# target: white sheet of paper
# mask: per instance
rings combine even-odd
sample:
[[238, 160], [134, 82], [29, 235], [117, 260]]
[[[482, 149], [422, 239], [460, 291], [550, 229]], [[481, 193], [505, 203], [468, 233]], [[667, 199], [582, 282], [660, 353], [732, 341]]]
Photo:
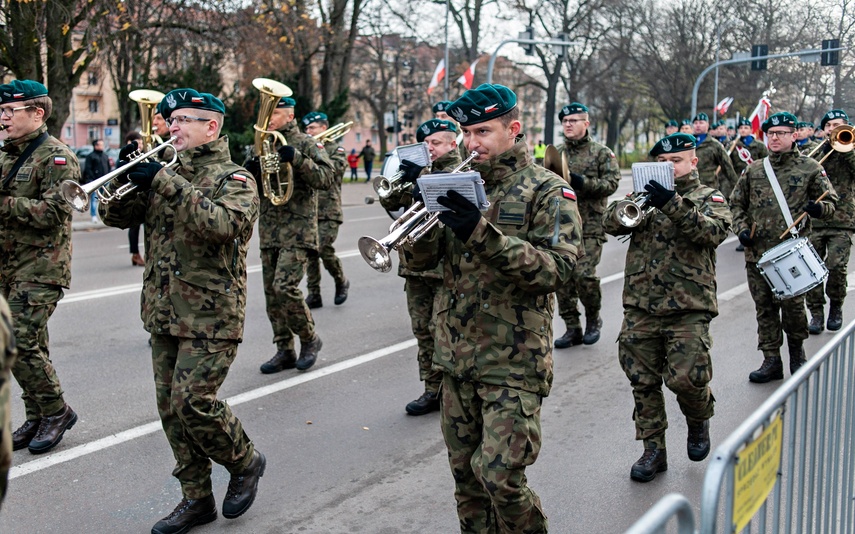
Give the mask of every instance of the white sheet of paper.
[[469, 172], [436, 174], [422, 176], [418, 180], [419, 187], [428, 212], [449, 211], [446, 207], [439, 204], [436, 200], [439, 196], [445, 196], [450, 189], [456, 191], [483, 211], [489, 207], [480, 173], [473, 171]]

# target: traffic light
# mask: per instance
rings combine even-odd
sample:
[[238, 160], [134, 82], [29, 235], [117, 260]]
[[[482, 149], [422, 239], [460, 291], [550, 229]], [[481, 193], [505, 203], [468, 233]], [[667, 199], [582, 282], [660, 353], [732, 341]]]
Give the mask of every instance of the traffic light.
[[[564, 58], [567, 52], [567, 45], [553, 45], [553, 48], [558, 58]], [[556, 40], [563, 41], [569, 41], [569, 35], [565, 33], [560, 33], [556, 35]]]
[[[518, 33], [518, 39], [523, 40], [530, 40], [534, 39], [534, 30], [532, 26], [527, 26], [525, 31]], [[527, 43], [519, 43], [524, 50], [527, 56], [534, 56], [534, 51], [535, 45]]]
[[[752, 50], [751, 57], [768, 56], [768, 46], [764, 44], [762, 45], [752, 45]], [[767, 61], [766, 59], [751, 61], [751, 71], [761, 71], [767, 69]]]
[[[822, 66], [833, 66], [839, 64], [839, 51], [834, 51], [830, 52], [822, 52], [820, 55], [820, 62]], [[822, 40], [822, 50], [834, 49], [840, 47], [840, 43], [839, 39]]]

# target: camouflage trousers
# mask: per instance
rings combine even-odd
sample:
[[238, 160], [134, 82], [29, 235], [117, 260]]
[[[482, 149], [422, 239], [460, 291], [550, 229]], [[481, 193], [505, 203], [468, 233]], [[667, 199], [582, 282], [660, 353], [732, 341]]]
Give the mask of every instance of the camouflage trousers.
[[309, 294], [320, 294], [321, 275], [320, 266], [321, 260], [324, 267], [333, 278], [337, 286], [343, 285], [346, 280], [341, 261], [336, 255], [334, 246], [341, 223], [337, 221], [327, 220], [318, 220], [319, 251], [307, 250], [307, 288]]
[[636, 309], [626, 309], [618, 341], [618, 355], [620, 364], [632, 386], [634, 402], [633, 417], [636, 429], [636, 440], [643, 440], [645, 448], [666, 449], [665, 432], [668, 426], [662, 383], [675, 393], [679, 406], [688, 423], [700, 423], [711, 418], [714, 413], [714, 398], [708, 385], [712, 377], [712, 365], [710, 355], [712, 341], [709, 331], [711, 316], [706, 313], [684, 313], [665, 316], [653, 316]]
[[810, 237], [810, 241], [819, 255], [824, 261], [829, 273], [827, 280], [805, 294], [807, 306], [813, 316], [824, 316], [825, 294], [834, 305], [842, 305], [846, 296], [847, 286], [848, 263], [850, 254], [852, 231], [843, 229], [822, 228], [813, 230]]
[[307, 258], [307, 249], [297, 248], [261, 249], [263, 281], [267, 314], [272, 326], [274, 335], [273, 342], [281, 349], [294, 349], [294, 339], [295, 335], [305, 342], [312, 340], [315, 334], [314, 323], [311, 313], [306, 304], [302, 292], [298, 286], [304, 275]]
[[432, 363], [434, 352], [434, 321], [433, 317], [434, 305], [434, 300], [439, 289], [442, 285], [442, 280], [433, 278], [418, 276], [405, 276], [405, 288], [408, 310], [411, 320], [412, 331], [418, 343], [418, 356], [419, 376], [420, 380], [425, 382], [425, 391], [434, 393], [438, 392], [442, 377], [442, 371], [432, 369]]
[[746, 267], [748, 286], [755, 304], [758, 338], [758, 350], [762, 351], [765, 357], [780, 357], [780, 348], [783, 343], [783, 330], [789, 339], [795, 341], [802, 341], [808, 338], [808, 324], [803, 296], [781, 300], [775, 298], [769, 285], [754, 262], [746, 262]]
[[[7, 491], [8, 475], [12, 462], [13, 453], [12, 446], [11, 405], [11, 387], [10, 383], [11, 377], [9, 372], [5, 370], [0, 370], [0, 506]], [[0, 351], [4, 350], [0, 347]]]
[[198, 499], [212, 494], [211, 473], [211, 460], [223, 466], [231, 473], [242, 473], [251, 461], [254, 447], [242, 428], [241, 422], [231, 411], [228, 405], [215, 397], [226, 377], [237, 352], [237, 342], [229, 340], [211, 340], [182, 338], [152, 334], [152, 357], [157, 407], [165, 434], [176, 460], [176, 466], [172, 473], [180, 482], [183, 495], [190, 499]]
[[49, 319], [63, 295], [63, 289], [58, 286], [26, 282], [14, 282], [2, 287], [12, 313], [18, 356], [12, 368], [12, 374], [21, 388], [27, 420], [36, 420], [60, 411], [64, 406], [63, 392], [57, 375], [49, 356], [49, 339], [47, 325]]
[[585, 255], [579, 259], [570, 282], [558, 289], [556, 293], [560, 318], [564, 320], [567, 329], [581, 328], [580, 315], [577, 303], [580, 300], [585, 311], [586, 319], [595, 319], [600, 313], [602, 297], [599, 278], [596, 274], [596, 270], [601, 258], [603, 240], [596, 237], [585, 236], [583, 240]]
[[443, 373], [441, 391], [441, 425], [454, 481], [460, 531], [465, 534], [546, 533], [548, 525], [538, 495], [528, 487], [524, 469], [536, 461], [541, 447], [540, 396], [534, 393], [475, 382], [460, 382], [448, 373]]

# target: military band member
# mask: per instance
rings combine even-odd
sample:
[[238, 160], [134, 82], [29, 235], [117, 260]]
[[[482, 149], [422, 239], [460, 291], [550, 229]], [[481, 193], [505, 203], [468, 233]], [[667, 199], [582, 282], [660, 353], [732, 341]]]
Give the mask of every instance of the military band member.
[[679, 133], [693, 134], [694, 130], [692, 120], [690, 119], [683, 119], [680, 124]]
[[[328, 190], [317, 191], [318, 243], [318, 250], [308, 250], [307, 273], [307, 285], [308, 295], [305, 300], [310, 309], [322, 307], [322, 301], [320, 290], [321, 279], [320, 262], [335, 281], [335, 292], [334, 303], [338, 305], [343, 304], [347, 299], [350, 283], [344, 274], [341, 260], [336, 256], [334, 246], [340, 226], [343, 222], [343, 214], [341, 206], [341, 190], [344, 173], [348, 165], [343, 147], [336, 140], [327, 140], [324, 144], [326, 153], [334, 168], [334, 182]], [[328, 116], [316, 111], [305, 115], [302, 120], [307, 134], [316, 138], [329, 128]]]
[[11, 418], [11, 372], [16, 356], [15, 340], [10, 309], [5, 299], [0, 294], [0, 506], [7, 492], [8, 474], [11, 466], [13, 453]]
[[71, 278], [71, 206], [62, 199], [59, 185], [66, 180], [81, 181], [81, 172], [77, 158], [65, 144], [47, 133], [45, 122], [52, 113], [52, 102], [44, 85], [30, 80], [15, 80], [0, 86], [0, 124], [6, 127], [7, 138], [0, 152], [0, 288], [11, 309], [18, 352], [12, 373], [22, 390], [26, 420], [13, 434], [13, 450], [28, 448], [32, 454], [48, 452], [61, 441], [65, 432], [76, 423], [78, 416], [65, 401], [62, 388], [49, 355], [47, 323]]
[[485, 214], [461, 195], [450, 191], [438, 201], [450, 209], [439, 217], [444, 226], [414, 245], [407, 260], [413, 269], [431, 269], [441, 257], [445, 260], [443, 282], [436, 304], [436, 352], [433, 365], [443, 372], [441, 395], [441, 423], [454, 480], [460, 531], [465, 532], [547, 532], [547, 521], [536, 493], [527, 486], [525, 468], [535, 462], [540, 451], [541, 437], [540, 415], [542, 398], [548, 395], [552, 384], [552, 293], [568, 282], [582, 245], [581, 226], [573, 192], [564, 181], [534, 163], [523, 135], [514, 93], [504, 86], [485, 84], [466, 92], [450, 106], [449, 114], [461, 124], [467, 149], [479, 153], [472, 170], [480, 172], [491, 206]]
[[665, 124], [665, 128], [666, 136], [671, 135], [678, 132], [679, 128], [679, 124], [676, 120], [671, 119]]
[[432, 106], [432, 111], [434, 115], [434, 118], [449, 121], [453, 121], [453, 118], [448, 115], [447, 111], [452, 102], [448, 101], [439, 101]]
[[227, 138], [220, 136], [225, 110], [223, 103], [213, 95], [189, 89], [175, 89], [165, 96], [165, 113], [178, 155], [178, 167], [169, 169], [156, 162], [142, 162], [129, 169], [127, 177], [137, 187], [134, 193], [100, 208], [102, 219], [107, 225], [122, 228], [145, 222], [146, 268], [142, 296], [142, 320], [151, 337], [156, 399], [162, 425], [177, 462], [172, 474], [180, 481], [183, 498], [174, 511], [153, 526], [152, 534], [178, 533], [218, 518], [211, 480], [212, 460], [228, 469], [230, 480], [222, 508], [223, 517], [234, 518], [246, 512], [252, 504], [267, 460], [256, 449], [227, 404], [215, 398], [236, 356], [243, 333], [246, 302], [246, 255], [259, 207], [257, 187], [247, 171], [231, 162]]
[[[620, 174], [614, 153], [607, 147], [593, 140], [588, 130], [590, 124], [588, 108], [582, 104], [575, 102], [561, 108], [558, 115], [563, 127], [564, 141], [558, 148], [559, 153], [566, 154], [571, 184], [577, 197], [577, 205], [582, 221], [583, 245], [584, 254], [578, 261], [570, 282], [557, 290], [558, 311], [566, 326], [566, 332], [555, 340], [555, 348], [564, 348], [581, 344], [591, 345], [599, 341], [602, 322], [600, 315], [602, 297], [599, 279], [595, 272], [601, 258], [602, 247], [606, 239], [602, 224], [602, 215], [606, 207], [608, 197], [618, 189]], [[582, 303], [585, 311], [586, 325], [583, 335], [577, 301]]]
[[[259, 191], [261, 198], [259, 229], [263, 279], [268, 317], [272, 325], [277, 353], [260, 367], [261, 373], [270, 374], [290, 369], [307, 370], [315, 364], [323, 342], [316, 333], [313, 318], [299, 287], [305, 272], [309, 251], [318, 251], [318, 226], [316, 190], [328, 190], [335, 182], [335, 170], [322, 144], [299, 130], [294, 114], [295, 101], [289, 97], [282, 97], [270, 118], [268, 129], [281, 131], [288, 144], [278, 148], [281, 163], [290, 165], [293, 172], [293, 194], [288, 202], [277, 206]], [[258, 159], [253, 157], [246, 165], [257, 179], [261, 176]], [[295, 336], [300, 338], [300, 354], [298, 359], [294, 348]]]
[[797, 122], [797, 148], [801, 153], [806, 155], [812, 151], [818, 144], [813, 138], [813, 133], [815, 129], [814, 123], [810, 122]]
[[730, 159], [734, 170], [739, 176], [750, 163], [760, 160], [768, 155], [768, 151], [763, 142], [756, 140], [753, 135], [751, 122], [746, 119], [740, 119], [738, 126], [738, 138], [732, 142], [733, 148], [730, 153]]
[[[774, 299], [773, 292], [757, 267], [757, 263], [763, 253], [783, 241], [780, 236], [788, 227], [770, 182], [771, 178], [777, 180], [794, 221], [803, 210], [813, 219], [830, 219], [834, 213], [837, 196], [825, 173], [816, 161], [801, 155], [795, 148], [794, 137], [796, 118], [788, 111], [772, 114], [761, 126], [768, 139], [769, 159], [775, 178], [766, 175], [763, 160], [756, 161], [747, 167], [737, 183], [730, 200], [735, 232], [745, 248], [746, 271], [749, 289], [755, 304], [758, 327], [758, 350], [762, 351], [764, 359], [760, 368], [749, 374], [749, 381], [759, 383], [783, 379], [783, 368], [780, 351], [783, 341], [782, 329], [787, 335], [790, 372], [794, 373], [805, 361], [803, 342], [808, 336], [808, 323], [805, 310], [804, 300], [801, 296], [782, 300]], [[829, 196], [819, 203], [814, 200], [829, 191]]]
[[674, 392], [688, 425], [687, 451], [690, 461], [702, 461], [710, 451], [709, 420], [714, 414], [714, 399], [708, 384], [712, 377], [710, 322], [718, 314], [715, 276], [716, 248], [727, 236], [731, 226], [731, 215], [724, 197], [720, 192], [700, 183], [697, 170], [696, 139], [689, 134], [676, 134], [660, 139], [649, 153], [659, 162], [673, 162], [675, 190], [668, 190], [654, 181], [644, 187], [650, 194], [648, 202], [654, 209], [634, 229], [622, 226], [615, 216], [617, 202], [611, 203], [604, 215], [605, 231], [611, 235], [631, 235], [626, 261], [623, 298], [624, 318], [619, 337], [619, 362], [632, 386], [635, 410], [636, 439], [644, 442], [644, 453], [629, 471], [631, 479], [643, 482], [653, 480], [657, 473], [667, 470], [667, 454], [665, 432], [668, 426], [662, 383]]
[[737, 175], [723, 145], [709, 133], [709, 120], [706, 113], [700, 113], [693, 118], [694, 135], [697, 141], [696, 154], [698, 158], [697, 169], [701, 183], [718, 190], [728, 196], [738, 179]]
[[725, 120], [721, 119], [716, 122], [714, 128], [710, 133], [717, 140], [724, 146], [728, 143], [727, 132], [727, 124]]
[[[844, 152], [834, 151], [827, 141], [813, 157], [818, 160], [828, 155], [822, 165], [839, 198], [833, 215], [830, 219], [812, 221], [812, 228], [810, 239], [816, 251], [824, 260], [829, 272], [827, 280], [808, 292], [806, 296], [807, 307], [811, 314], [809, 329], [810, 334], [818, 334], [822, 332], [824, 319], [825, 295], [830, 299], [830, 306], [826, 327], [831, 331], [839, 331], [843, 323], [843, 305], [847, 292], [847, 276], [852, 236], [855, 229], [855, 151]], [[827, 136], [836, 127], [849, 123], [848, 115], [842, 109], [833, 109], [824, 115], [820, 124]]]

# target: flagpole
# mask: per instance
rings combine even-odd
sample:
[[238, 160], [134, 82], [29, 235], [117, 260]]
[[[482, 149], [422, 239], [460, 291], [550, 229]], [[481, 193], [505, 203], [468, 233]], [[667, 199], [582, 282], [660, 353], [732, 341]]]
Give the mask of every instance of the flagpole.
[[[716, 29], [717, 34], [716, 47], [716, 53], [715, 60], [716, 64], [719, 62], [720, 58], [721, 36], [724, 29], [729, 26], [739, 21], [735, 19], [731, 19], [719, 24]], [[714, 104], [712, 120], [714, 123], [716, 120], [717, 109], [714, 107], [718, 105], [718, 91], [719, 69], [717, 65], [715, 69], [714, 86]]]
[[449, 24], [449, 4], [450, 0], [446, 0], [445, 3], [446, 7], [445, 18], [445, 43], [444, 58], [446, 73], [444, 77], [444, 100], [449, 101], [449, 75], [450, 71], [449, 64], [449, 44], [448, 40]]

